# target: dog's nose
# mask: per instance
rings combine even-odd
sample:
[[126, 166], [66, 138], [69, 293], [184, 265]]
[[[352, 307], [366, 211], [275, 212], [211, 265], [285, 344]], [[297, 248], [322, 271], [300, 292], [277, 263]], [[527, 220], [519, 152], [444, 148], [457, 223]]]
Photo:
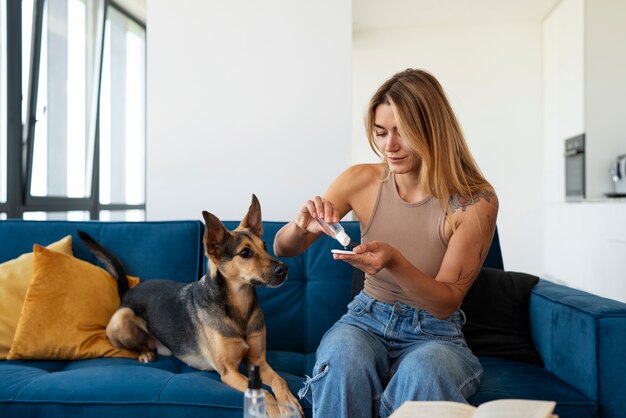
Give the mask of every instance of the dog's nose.
[[287, 277], [287, 273], [288, 269], [286, 264], [282, 263], [275, 265], [272, 271], [274, 276], [281, 278]]

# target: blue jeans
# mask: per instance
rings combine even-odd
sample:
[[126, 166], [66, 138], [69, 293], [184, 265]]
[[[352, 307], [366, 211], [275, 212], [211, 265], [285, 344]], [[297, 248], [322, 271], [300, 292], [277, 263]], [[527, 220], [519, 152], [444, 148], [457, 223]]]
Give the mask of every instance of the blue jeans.
[[314, 418], [332, 418], [345, 417], [360, 418], [379, 417], [386, 418], [406, 400], [446, 400], [463, 402], [478, 390], [482, 374], [482, 367], [467, 345], [461, 332], [465, 316], [459, 310], [445, 320], [438, 320], [426, 311], [413, 308], [401, 303], [387, 304], [372, 298], [361, 292], [348, 306], [348, 311], [324, 336], [317, 351], [313, 377], [308, 377], [298, 396], [312, 401]]

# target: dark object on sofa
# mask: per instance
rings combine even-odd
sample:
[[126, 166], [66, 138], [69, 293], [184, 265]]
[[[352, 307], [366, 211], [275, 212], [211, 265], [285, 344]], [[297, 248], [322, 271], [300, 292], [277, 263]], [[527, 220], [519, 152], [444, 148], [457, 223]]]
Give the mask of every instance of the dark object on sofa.
[[[479, 357], [485, 369], [481, 389], [468, 401], [474, 405], [501, 398], [551, 399], [557, 402], [556, 412], [562, 418], [602, 417], [611, 418], [624, 417], [624, 389], [626, 385], [626, 364], [623, 360], [626, 346], [626, 304], [598, 297], [541, 279], [530, 294], [530, 329], [536, 349], [544, 363], [544, 367], [503, 358]], [[161, 357], [154, 363], [144, 364], [132, 359], [103, 358], [69, 361], [60, 360], [0, 361], [0, 417], [86, 417], [93, 418], [119, 416], [213, 418], [242, 417], [243, 394], [222, 383], [217, 373], [196, 370], [171, 357]], [[344, 313], [351, 297], [353, 269], [347, 264], [332, 259], [329, 249], [338, 247], [335, 240], [323, 236], [301, 256], [283, 259], [289, 265], [289, 279], [278, 289], [259, 289], [259, 295], [267, 326], [268, 361], [285, 379], [294, 393], [301, 388], [305, 375], [311, 375], [317, 346], [325, 331]], [[34, 243], [46, 245], [68, 234], [74, 234], [74, 256], [95, 263], [94, 259], [76, 238], [76, 229], [83, 229], [120, 257], [130, 274], [145, 280], [164, 277], [185, 282], [195, 281], [202, 276], [205, 266], [202, 253], [202, 222], [196, 221], [148, 222], [81, 222], [0, 220], [0, 263], [31, 251]], [[264, 222], [264, 238], [270, 250], [275, 235], [284, 222]], [[359, 227], [356, 222], [347, 222], [343, 225], [350, 236], [359, 237]], [[302, 400], [306, 416], [311, 417], [311, 406]], [[230, 222], [225, 225], [231, 229], [240, 222]]]
[[542, 361], [534, 346], [531, 335], [529, 306], [531, 290], [538, 282], [540, 278], [528, 274], [512, 272], [489, 268], [483, 268], [462, 303], [461, 308], [466, 316], [466, 323], [462, 329], [468, 345], [477, 356], [484, 356], [497, 357], [526, 362], [542, 365]]

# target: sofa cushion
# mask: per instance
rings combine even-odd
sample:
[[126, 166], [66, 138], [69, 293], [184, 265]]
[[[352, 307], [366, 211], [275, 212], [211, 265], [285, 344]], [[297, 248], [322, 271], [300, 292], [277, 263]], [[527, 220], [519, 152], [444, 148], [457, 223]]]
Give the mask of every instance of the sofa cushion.
[[490, 357], [480, 357], [479, 359], [484, 370], [480, 389], [477, 393], [468, 399], [469, 403], [476, 406], [489, 401], [499, 399], [531, 399], [556, 401], [557, 405], [554, 413], [560, 417], [575, 418], [597, 418], [599, 414], [597, 403], [580, 392], [542, 367], [528, 363]]
[[[10, 349], [21, 313], [26, 293], [32, 277], [34, 257], [34, 252], [29, 252], [18, 257], [0, 264], [0, 359], [5, 359]], [[68, 235], [60, 240], [49, 245], [47, 248], [67, 254], [72, 255], [72, 237]]]
[[[98, 267], [70, 256], [35, 245], [34, 249], [35, 257], [32, 280], [28, 289], [12, 346], [7, 359], [78, 359], [96, 357], [138, 357], [136, 352], [113, 347], [107, 338], [105, 330], [109, 320], [120, 302], [115, 281], [109, 273]], [[128, 281], [131, 287], [139, 282], [134, 278]]]
[[[0, 385], [0, 415], [10, 417], [39, 416], [77, 416], [93, 418], [120, 417], [152, 417], [156, 418], [171, 417], [202, 418], [210, 417], [231, 418], [241, 418], [243, 411], [243, 393], [223, 384], [217, 372], [199, 371], [188, 366], [176, 358], [160, 356], [157, 361], [145, 364], [133, 359], [115, 358], [103, 358], [69, 361], [4, 361], [0, 370], [0, 381], [7, 383]], [[303, 378], [279, 370], [279, 372], [294, 394], [302, 387]], [[306, 416], [311, 417], [311, 405], [303, 399], [302, 403]], [[276, 361], [269, 352], [267, 359]]]
[[534, 346], [530, 328], [530, 320], [529, 303], [531, 290], [538, 281], [537, 277], [523, 273], [507, 272], [497, 269], [483, 268], [467, 294], [461, 306], [466, 316], [467, 321], [463, 328], [463, 333], [469, 346], [476, 356], [485, 356], [498, 357], [538, 364], [542, 363], [541, 359]]

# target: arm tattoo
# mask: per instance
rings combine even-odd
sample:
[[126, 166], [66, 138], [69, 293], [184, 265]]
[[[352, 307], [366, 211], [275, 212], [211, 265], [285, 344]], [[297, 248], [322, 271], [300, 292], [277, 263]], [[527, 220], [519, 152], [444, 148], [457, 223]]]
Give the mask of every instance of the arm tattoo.
[[458, 194], [456, 194], [450, 198], [450, 205], [451, 213], [453, 213], [459, 208], [463, 211], [465, 211], [467, 207], [472, 205], [478, 202], [482, 197], [489, 203], [494, 196], [494, 193], [488, 190], [484, 189], [478, 192], [469, 199], [462, 197]]
[[[490, 202], [495, 197], [495, 193], [489, 190], [483, 189], [473, 195], [471, 199], [467, 199], [457, 194], [450, 197], [450, 205], [451, 213], [453, 213], [460, 208], [464, 213], [468, 207], [478, 202], [484, 198], [485, 201]], [[457, 285], [463, 285], [468, 283], [475, 279], [481, 268], [485, 257], [489, 249], [490, 242], [482, 244], [478, 252], [479, 265], [470, 271], [464, 271], [462, 266], [456, 279], [453, 283]], [[487, 220], [490, 226], [495, 226], [495, 218], [489, 215]]]

